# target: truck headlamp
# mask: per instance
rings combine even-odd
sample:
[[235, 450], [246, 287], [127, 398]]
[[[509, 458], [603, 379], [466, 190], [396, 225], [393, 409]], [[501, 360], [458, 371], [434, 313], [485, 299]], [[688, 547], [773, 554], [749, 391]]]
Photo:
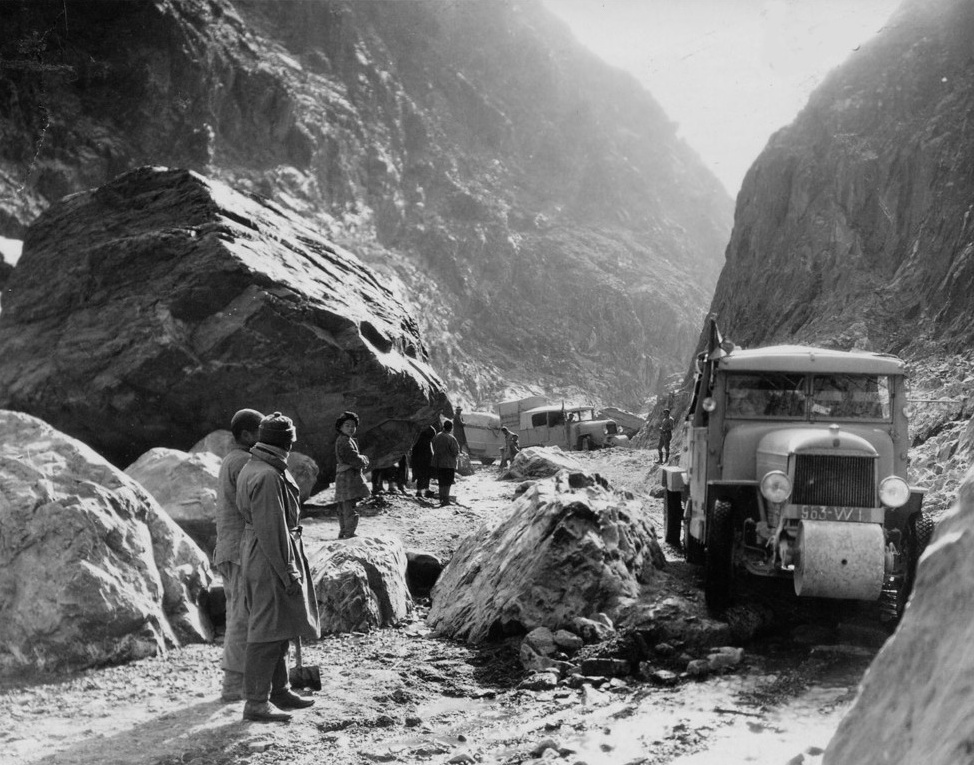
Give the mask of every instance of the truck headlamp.
[[708, 396], [702, 400], [702, 407], [707, 413], [712, 412], [718, 407], [714, 398]]
[[790, 480], [786, 474], [782, 471], [774, 470], [765, 474], [760, 483], [760, 489], [763, 496], [771, 503], [780, 504], [786, 502], [790, 496], [792, 489], [792, 485]]
[[910, 490], [906, 481], [902, 478], [898, 476], [889, 476], [880, 483], [879, 490], [880, 501], [885, 506], [892, 508], [898, 508], [906, 504], [910, 497]]

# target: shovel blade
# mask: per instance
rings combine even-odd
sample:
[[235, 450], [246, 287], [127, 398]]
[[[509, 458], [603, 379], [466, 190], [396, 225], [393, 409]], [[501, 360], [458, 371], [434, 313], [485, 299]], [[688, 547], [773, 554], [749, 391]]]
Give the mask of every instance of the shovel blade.
[[310, 666], [302, 666], [300, 667], [292, 667], [289, 671], [289, 682], [292, 687], [308, 689], [316, 691], [320, 691], [322, 687], [319, 668]]

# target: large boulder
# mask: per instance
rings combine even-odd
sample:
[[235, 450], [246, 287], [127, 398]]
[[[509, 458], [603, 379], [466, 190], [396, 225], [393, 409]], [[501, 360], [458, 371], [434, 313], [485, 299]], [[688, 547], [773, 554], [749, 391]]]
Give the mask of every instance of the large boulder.
[[212, 628], [203, 608], [211, 577], [206, 556], [155, 502], [145, 489], [83, 444], [27, 414], [0, 410], [0, 631], [0, 673], [35, 668], [81, 667], [120, 662], [151, 655], [182, 643], [212, 640]]
[[939, 522], [935, 535], [920, 561], [914, 591], [897, 631], [885, 644], [866, 673], [853, 706], [841, 722], [826, 751], [822, 765], [861, 763], [948, 765], [971, 761], [970, 678], [974, 670], [974, 619], [974, 589], [970, 584], [974, 579], [974, 469], [969, 470], [961, 486], [955, 506]]
[[400, 539], [380, 537], [356, 537], [351, 540], [327, 542], [309, 561], [318, 601], [322, 635], [397, 626], [407, 616], [411, 601], [406, 581], [407, 554]]
[[527, 478], [550, 477], [562, 470], [578, 471], [582, 469], [580, 463], [559, 447], [555, 446], [536, 446], [523, 449], [514, 457], [505, 476], [523, 480]]
[[663, 566], [664, 558], [653, 529], [644, 521], [641, 503], [610, 490], [584, 474], [562, 471], [553, 478], [535, 483], [508, 508], [464, 540], [434, 586], [428, 621], [435, 633], [476, 642], [544, 627], [554, 630], [576, 618], [603, 612], [613, 618], [639, 595], [641, 586], [652, 581], [654, 568]]
[[[298, 451], [291, 450], [287, 458], [288, 467], [299, 487], [301, 500], [305, 501], [310, 497], [315, 486], [320, 472], [317, 463], [310, 457]], [[201, 452], [209, 452], [215, 454], [222, 459], [232, 450], [235, 442], [230, 430], [220, 429], [209, 434], [192, 446], [189, 450], [190, 454]]]
[[359, 444], [377, 466], [392, 462], [411, 448], [420, 429], [450, 409], [441, 381], [429, 365], [416, 323], [386, 285], [357, 259], [266, 200], [242, 194], [192, 172], [141, 167], [97, 189], [68, 196], [44, 212], [28, 229], [19, 263], [5, 286], [0, 322], [0, 406], [34, 414], [93, 447], [117, 465], [128, 465], [153, 446], [187, 449], [210, 431], [224, 427], [238, 408], [283, 412], [296, 420], [299, 448], [319, 464], [327, 481], [334, 472], [335, 419], [347, 408], [360, 414]]

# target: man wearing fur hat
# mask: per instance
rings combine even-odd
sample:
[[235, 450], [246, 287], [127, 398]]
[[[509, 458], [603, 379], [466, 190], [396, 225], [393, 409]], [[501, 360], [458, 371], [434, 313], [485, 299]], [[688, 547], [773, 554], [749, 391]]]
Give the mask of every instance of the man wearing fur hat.
[[245, 522], [236, 505], [236, 481], [243, 467], [251, 459], [250, 450], [257, 442], [259, 426], [264, 414], [252, 409], [241, 409], [232, 416], [230, 427], [234, 440], [233, 448], [223, 459], [219, 473], [216, 521], [217, 542], [214, 552], [214, 566], [222, 577], [226, 599], [226, 624], [222, 664], [224, 674], [221, 698], [227, 702], [241, 700], [243, 692], [243, 677], [247, 638], [247, 613], [244, 606], [243, 581], [241, 574], [240, 544]]
[[286, 710], [310, 707], [314, 700], [297, 695], [290, 690], [286, 663], [289, 641], [296, 638], [317, 639], [319, 631], [318, 609], [309, 566], [301, 538], [299, 488], [287, 467], [287, 457], [296, 439], [296, 431], [290, 418], [276, 412], [261, 419], [258, 431], [258, 442], [251, 450], [251, 458], [241, 471], [237, 483], [237, 505], [246, 522], [241, 545], [241, 559], [245, 598], [249, 616], [244, 674], [244, 720], [286, 722], [291, 718]]

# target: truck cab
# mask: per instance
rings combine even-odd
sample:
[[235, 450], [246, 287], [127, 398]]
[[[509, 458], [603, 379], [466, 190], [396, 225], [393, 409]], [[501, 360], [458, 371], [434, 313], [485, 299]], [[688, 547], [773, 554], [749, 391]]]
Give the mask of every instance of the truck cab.
[[520, 421], [517, 429], [521, 446], [557, 446], [567, 451], [576, 450], [586, 451], [614, 446], [627, 446], [629, 441], [613, 419], [597, 419], [594, 407], [584, 406], [546, 405], [525, 410], [520, 413]]
[[665, 469], [667, 541], [682, 541], [688, 562], [703, 564], [707, 606], [720, 611], [734, 599], [734, 580], [744, 576], [792, 578], [796, 596], [881, 601], [885, 615], [899, 617], [911, 589], [917, 561], [934, 527], [921, 510], [923, 491], [907, 483], [909, 437], [905, 362], [891, 355], [800, 346], [777, 346], [750, 350], [714, 345], [698, 357], [693, 396], [683, 427], [682, 465]]

